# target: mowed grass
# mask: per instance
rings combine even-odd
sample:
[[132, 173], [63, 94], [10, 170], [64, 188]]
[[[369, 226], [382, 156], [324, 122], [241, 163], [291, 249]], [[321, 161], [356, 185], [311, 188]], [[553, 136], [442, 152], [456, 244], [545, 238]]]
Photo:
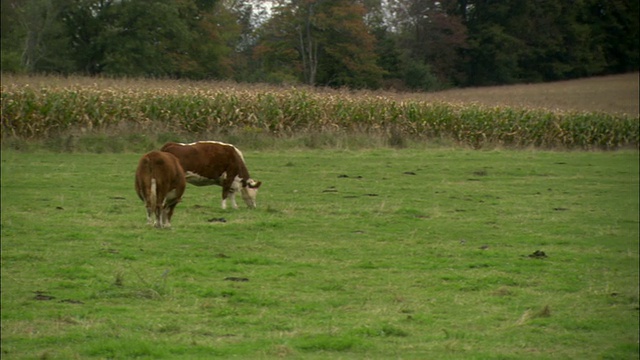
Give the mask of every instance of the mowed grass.
[[638, 152], [475, 151], [442, 149], [244, 151], [253, 178], [263, 181], [256, 210], [220, 210], [220, 187], [188, 187], [182, 203], [177, 206], [170, 231], [147, 227], [143, 207], [133, 191], [133, 176], [140, 154], [97, 154], [2, 151], [2, 359], [145, 358], [207, 359], [212, 357], [318, 359], [627, 359], [638, 358], [638, 187]]

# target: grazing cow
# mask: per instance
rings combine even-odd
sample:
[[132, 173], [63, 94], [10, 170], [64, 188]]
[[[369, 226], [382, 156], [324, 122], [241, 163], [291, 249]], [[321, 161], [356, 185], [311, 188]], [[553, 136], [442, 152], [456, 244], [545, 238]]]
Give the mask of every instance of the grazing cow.
[[187, 182], [197, 186], [217, 185], [222, 186], [222, 209], [226, 209], [226, 199], [230, 198], [233, 209], [238, 209], [235, 199], [235, 193], [240, 191], [243, 199], [249, 208], [255, 208], [257, 192], [262, 182], [251, 179], [241, 151], [232, 145], [213, 141], [201, 141], [189, 144], [175, 143], [169, 142], [162, 147], [161, 151], [172, 153], [178, 158], [185, 172]]
[[[152, 151], [144, 155], [140, 160], [136, 173], [135, 188], [139, 198], [145, 202], [147, 213], [147, 220], [149, 224], [154, 224], [157, 228], [170, 227], [170, 222], [175, 206], [180, 202], [186, 186], [185, 177], [184, 172], [177, 158], [169, 153], [158, 151]], [[155, 214], [155, 222], [152, 218], [152, 213]]]

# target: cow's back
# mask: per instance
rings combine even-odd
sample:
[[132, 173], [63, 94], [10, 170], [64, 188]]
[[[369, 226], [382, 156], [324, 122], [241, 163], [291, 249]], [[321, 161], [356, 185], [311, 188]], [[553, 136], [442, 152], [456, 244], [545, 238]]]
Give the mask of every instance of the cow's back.
[[231, 176], [241, 175], [241, 168], [244, 164], [235, 147], [231, 145], [217, 142], [199, 142], [191, 144], [169, 143], [164, 145], [160, 151], [171, 153], [177, 157], [185, 172], [190, 172], [209, 179], [218, 179], [224, 174]]

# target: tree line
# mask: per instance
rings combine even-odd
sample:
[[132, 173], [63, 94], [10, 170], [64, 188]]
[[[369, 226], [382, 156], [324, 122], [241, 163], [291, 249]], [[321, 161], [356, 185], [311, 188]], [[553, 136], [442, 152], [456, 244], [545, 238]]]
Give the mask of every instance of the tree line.
[[3, 71], [23, 73], [45, 73], [111, 76], [233, 80], [243, 82], [298, 83], [321, 86], [377, 89], [381, 87], [405, 90], [432, 90], [440, 88], [551, 81], [639, 70], [639, 6], [637, 0], [285, 0], [264, 1], [238, 0], [1, 0], [1, 63]]

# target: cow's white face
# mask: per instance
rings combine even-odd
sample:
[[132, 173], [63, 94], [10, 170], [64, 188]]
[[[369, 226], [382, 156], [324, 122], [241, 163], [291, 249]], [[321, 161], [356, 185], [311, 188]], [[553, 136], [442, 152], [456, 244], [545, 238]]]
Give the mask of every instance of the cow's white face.
[[241, 192], [243, 199], [249, 208], [253, 209], [256, 208], [256, 201], [258, 190], [262, 182], [256, 182], [250, 178], [246, 186], [242, 187]]

